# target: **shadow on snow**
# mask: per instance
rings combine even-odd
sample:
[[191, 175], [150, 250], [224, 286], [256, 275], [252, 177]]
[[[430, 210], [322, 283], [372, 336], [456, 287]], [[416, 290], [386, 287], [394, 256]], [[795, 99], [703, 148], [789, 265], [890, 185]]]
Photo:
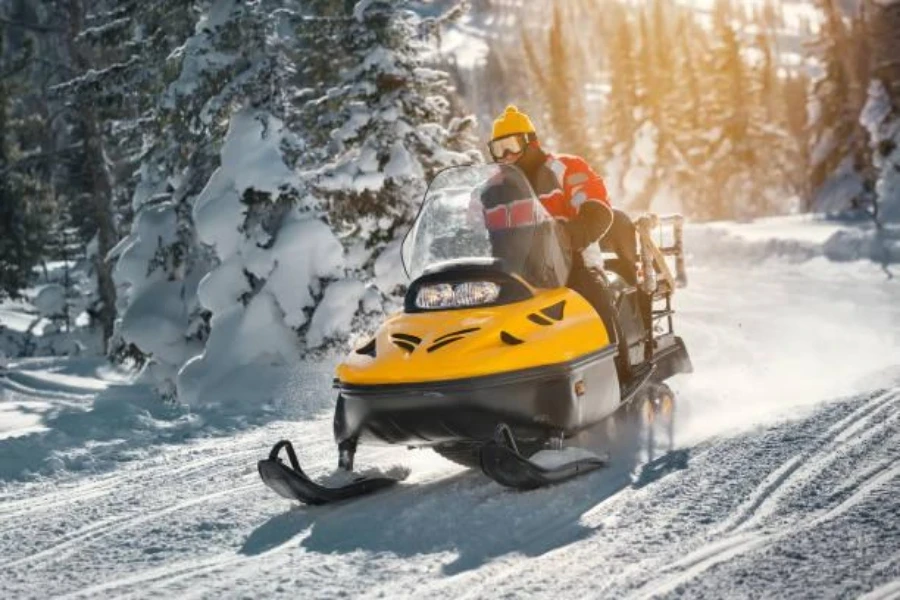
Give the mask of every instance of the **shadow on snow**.
[[371, 496], [326, 507], [295, 507], [270, 519], [251, 533], [238, 552], [245, 555], [257, 555], [290, 542], [294, 537], [303, 536], [298, 545], [308, 551], [325, 554], [361, 551], [409, 556], [445, 552], [457, 554], [455, 560], [444, 565], [443, 574], [452, 575], [474, 569], [498, 557], [515, 553], [534, 557], [591, 536], [593, 528], [582, 524], [581, 516], [627, 487], [642, 488], [674, 471], [688, 468], [689, 449], [671, 451], [650, 462], [639, 465], [639, 453], [615, 459], [608, 468], [561, 485], [528, 492], [518, 492], [502, 487], [475, 471], [468, 471], [434, 482], [398, 486]]

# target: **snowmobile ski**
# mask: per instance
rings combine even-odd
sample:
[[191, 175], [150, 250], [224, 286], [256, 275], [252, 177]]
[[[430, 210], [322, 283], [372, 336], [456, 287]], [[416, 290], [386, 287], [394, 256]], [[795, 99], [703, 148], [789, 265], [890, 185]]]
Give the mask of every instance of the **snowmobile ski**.
[[607, 462], [601, 457], [580, 458], [553, 468], [544, 467], [533, 462], [519, 453], [509, 427], [502, 423], [497, 429], [494, 439], [483, 446], [480, 453], [481, 468], [485, 475], [502, 485], [521, 490], [529, 490], [559, 483], [606, 466]]
[[[289, 500], [296, 500], [309, 505], [321, 505], [369, 494], [396, 484], [399, 480], [387, 477], [361, 477], [343, 486], [335, 487], [320, 485], [309, 478], [301, 469], [295, 452], [290, 442], [283, 439], [274, 445], [267, 459], [259, 461], [258, 470], [263, 482], [276, 493]], [[286, 466], [279, 456], [283, 448], [286, 452], [291, 467]]]

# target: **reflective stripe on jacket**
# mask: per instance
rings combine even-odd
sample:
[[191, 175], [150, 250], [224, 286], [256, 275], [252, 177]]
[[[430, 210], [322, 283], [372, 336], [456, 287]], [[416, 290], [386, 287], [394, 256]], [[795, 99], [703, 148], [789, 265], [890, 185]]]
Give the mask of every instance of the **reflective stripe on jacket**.
[[584, 202], [597, 202], [606, 207], [612, 214], [607, 192], [604, 182], [590, 167], [585, 160], [577, 156], [561, 154], [557, 155], [548, 154], [545, 162], [530, 181], [545, 208], [554, 217], [568, 220], [574, 218]]

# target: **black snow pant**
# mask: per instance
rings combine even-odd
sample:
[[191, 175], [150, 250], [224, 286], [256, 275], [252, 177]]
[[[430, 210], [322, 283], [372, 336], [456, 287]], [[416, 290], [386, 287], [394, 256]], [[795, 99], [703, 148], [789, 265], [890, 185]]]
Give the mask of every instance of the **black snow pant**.
[[[631, 368], [627, 341], [619, 330], [611, 293], [604, 274], [588, 269], [580, 253], [575, 253], [567, 286], [574, 290], [587, 299], [600, 316], [609, 334], [610, 341], [617, 345], [619, 357], [616, 362], [620, 381], [629, 380], [631, 373]], [[622, 276], [629, 285], [637, 286], [637, 272], [638, 254], [636, 228], [627, 213], [614, 208], [614, 218], [609, 230], [600, 242], [602, 250], [616, 253], [618, 264], [613, 270]], [[639, 289], [640, 311], [644, 321], [645, 327], [649, 327], [649, 300]]]
[[600, 242], [602, 250], [615, 253], [620, 263], [621, 268], [616, 270], [631, 285], [637, 285], [637, 272], [638, 254], [636, 228], [628, 215], [621, 210], [613, 209], [614, 217], [609, 230]]
[[573, 262], [568, 281], [567, 286], [575, 291], [586, 299], [598, 313], [608, 333], [610, 342], [617, 345], [618, 353], [616, 364], [620, 381], [625, 381], [629, 379], [631, 373], [627, 341], [619, 330], [616, 317], [616, 311], [612, 301], [612, 297], [603, 273], [595, 270], [588, 269], [580, 253], [576, 253], [573, 257]]

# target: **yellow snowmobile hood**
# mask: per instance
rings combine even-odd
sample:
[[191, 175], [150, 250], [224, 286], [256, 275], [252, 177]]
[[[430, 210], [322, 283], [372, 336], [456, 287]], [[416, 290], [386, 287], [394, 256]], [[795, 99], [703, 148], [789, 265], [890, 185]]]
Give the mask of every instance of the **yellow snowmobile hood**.
[[582, 296], [566, 287], [549, 290], [535, 290], [534, 298], [510, 304], [478, 308], [396, 314], [386, 320], [370, 341], [350, 353], [337, 368], [337, 377], [343, 385], [373, 385], [447, 381], [488, 375], [568, 362], [606, 347], [610, 344], [610, 337], [598, 314]]

